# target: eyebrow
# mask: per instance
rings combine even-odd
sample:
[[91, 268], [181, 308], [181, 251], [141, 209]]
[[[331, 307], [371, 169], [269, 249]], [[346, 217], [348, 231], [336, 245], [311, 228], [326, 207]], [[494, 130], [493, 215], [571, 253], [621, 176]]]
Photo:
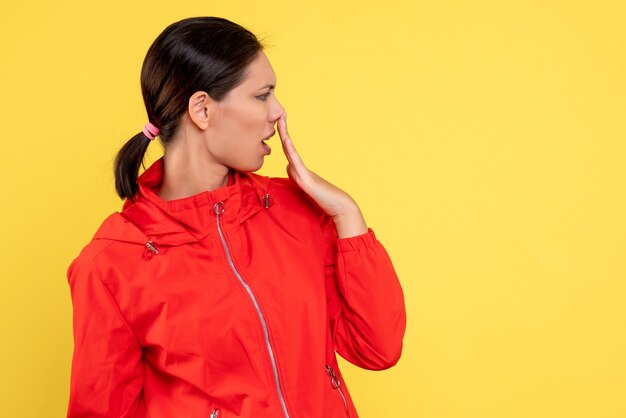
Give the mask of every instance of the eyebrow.
[[272, 90], [276, 87], [275, 86], [274, 84], [268, 84], [264, 86], [259, 89], [270, 88], [268, 89]]

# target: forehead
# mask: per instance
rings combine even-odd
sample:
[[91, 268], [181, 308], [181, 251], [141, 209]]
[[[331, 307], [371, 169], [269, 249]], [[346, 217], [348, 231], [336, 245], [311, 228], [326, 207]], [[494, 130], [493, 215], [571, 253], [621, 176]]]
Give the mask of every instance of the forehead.
[[246, 70], [246, 76], [241, 86], [248, 88], [259, 89], [268, 84], [276, 84], [276, 76], [269, 60], [263, 51], [259, 51], [256, 58], [250, 63]]

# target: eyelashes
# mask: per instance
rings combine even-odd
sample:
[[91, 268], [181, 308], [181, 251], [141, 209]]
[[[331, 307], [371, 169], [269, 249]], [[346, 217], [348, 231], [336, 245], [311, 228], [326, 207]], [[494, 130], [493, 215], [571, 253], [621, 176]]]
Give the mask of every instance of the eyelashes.
[[259, 100], [263, 100], [263, 101], [267, 100], [268, 96], [269, 98], [270, 93], [269, 92], [260, 96], [256, 96]]

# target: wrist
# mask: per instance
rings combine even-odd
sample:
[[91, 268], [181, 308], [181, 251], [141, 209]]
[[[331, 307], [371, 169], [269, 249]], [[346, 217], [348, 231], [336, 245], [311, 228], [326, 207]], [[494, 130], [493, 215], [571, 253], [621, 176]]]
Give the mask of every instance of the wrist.
[[358, 206], [355, 204], [351, 207], [347, 207], [332, 217], [337, 231], [338, 239], [361, 235], [368, 232], [368, 228], [363, 216]]

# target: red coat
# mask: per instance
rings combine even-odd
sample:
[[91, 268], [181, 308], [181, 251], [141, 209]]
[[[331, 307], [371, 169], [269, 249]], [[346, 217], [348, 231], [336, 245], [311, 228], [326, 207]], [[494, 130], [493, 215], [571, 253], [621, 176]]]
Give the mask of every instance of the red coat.
[[73, 305], [74, 344], [68, 417], [211, 418], [245, 417], [264, 418], [354, 418], [358, 417], [337, 363], [336, 352], [356, 366], [380, 371], [395, 365], [401, 354], [406, 317], [402, 290], [388, 254], [371, 229], [363, 235], [338, 239], [334, 223], [288, 178], [268, 178], [257, 174], [236, 172], [230, 176], [227, 187], [165, 202], [154, 193], [163, 176], [163, 158], [159, 159], [139, 177], [139, 190], [134, 203], [126, 199], [122, 210], [107, 217], [88, 244], [72, 262], [67, 270]]

